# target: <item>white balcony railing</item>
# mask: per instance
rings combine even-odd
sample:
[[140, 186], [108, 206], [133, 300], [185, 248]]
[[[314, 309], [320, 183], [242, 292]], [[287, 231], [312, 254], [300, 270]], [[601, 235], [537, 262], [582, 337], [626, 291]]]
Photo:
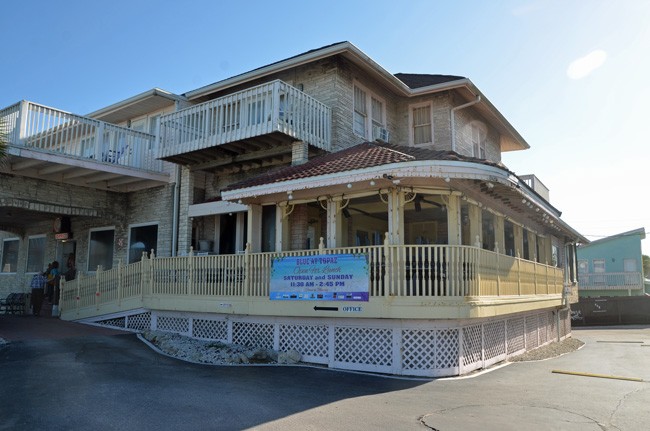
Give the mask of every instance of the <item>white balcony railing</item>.
[[319, 148], [329, 150], [330, 146], [331, 109], [325, 105], [297, 89], [281, 81], [277, 80], [270, 83], [260, 85], [172, 113], [161, 117], [160, 122], [160, 149], [159, 158], [164, 158], [276, 132], [280, 132]]
[[88, 159], [107, 164], [118, 165], [152, 171], [161, 172], [163, 168], [162, 161], [155, 159], [155, 136], [133, 130], [26, 101], [16, 104], [0, 110], [0, 120], [4, 121], [7, 134], [11, 145], [73, 157]]
[[641, 272], [621, 272], [617, 273], [579, 273], [579, 290], [639, 290], [644, 288], [643, 278]]

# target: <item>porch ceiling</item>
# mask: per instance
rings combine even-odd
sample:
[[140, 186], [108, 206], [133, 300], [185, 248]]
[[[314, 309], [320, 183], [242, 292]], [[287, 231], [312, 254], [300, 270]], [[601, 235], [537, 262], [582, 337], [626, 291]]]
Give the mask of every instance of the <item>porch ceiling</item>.
[[3, 167], [0, 167], [0, 172], [20, 176], [33, 178], [66, 184], [116, 192], [130, 192], [162, 185], [169, 181], [169, 173], [156, 173], [118, 165], [98, 162], [88, 159], [75, 158], [70, 156], [63, 156], [37, 150], [14, 147], [9, 147], [8, 156]]
[[[207, 148], [190, 152], [162, 158], [164, 160], [189, 167], [193, 171], [201, 171], [212, 172], [216, 174], [224, 174], [245, 171], [256, 168], [290, 164], [292, 157], [292, 144], [296, 139], [282, 133], [274, 133], [217, 145]], [[322, 151], [310, 146], [310, 158], [322, 153]]]
[[63, 215], [68, 216], [95, 217], [99, 217], [99, 211], [93, 208], [71, 207], [56, 204], [25, 199], [7, 197], [0, 200], [0, 230], [19, 234], [23, 234], [28, 226], [31, 226], [45, 222], [53, 222], [55, 218]]

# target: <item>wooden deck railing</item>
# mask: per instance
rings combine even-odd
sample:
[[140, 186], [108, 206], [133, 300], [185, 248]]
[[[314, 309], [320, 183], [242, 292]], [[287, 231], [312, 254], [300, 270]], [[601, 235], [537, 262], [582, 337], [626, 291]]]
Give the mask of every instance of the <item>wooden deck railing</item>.
[[641, 272], [623, 272], [613, 273], [579, 273], [579, 290], [637, 290], [644, 289], [644, 284]]
[[95, 307], [98, 311], [101, 305], [110, 303], [118, 310], [122, 301], [137, 298], [221, 298], [260, 299], [269, 298], [269, 292], [272, 258], [279, 256], [302, 256], [320, 254], [367, 254], [369, 266], [369, 298], [386, 297], [414, 297], [443, 299], [561, 295], [563, 287], [563, 273], [562, 269], [467, 246], [423, 245], [408, 245], [400, 246], [384, 245], [284, 252], [280, 253], [251, 253], [232, 255], [221, 255], [170, 257], [145, 257], [139, 262], [105, 271], [99, 269], [94, 275], [82, 276], [73, 281], [62, 284], [61, 308], [66, 314], [82, 308]]
[[160, 158], [164, 158], [276, 132], [280, 132], [326, 150], [330, 149], [331, 112], [330, 108], [299, 90], [279, 80], [260, 85], [162, 116], [160, 120]]
[[0, 119], [4, 120], [10, 144], [61, 155], [75, 157], [113, 165], [119, 165], [157, 172], [161, 172], [163, 168], [162, 161], [155, 159], [155, 136], [145, 133], [133, 130], [26, 101], [16, 104], [0, 110]]

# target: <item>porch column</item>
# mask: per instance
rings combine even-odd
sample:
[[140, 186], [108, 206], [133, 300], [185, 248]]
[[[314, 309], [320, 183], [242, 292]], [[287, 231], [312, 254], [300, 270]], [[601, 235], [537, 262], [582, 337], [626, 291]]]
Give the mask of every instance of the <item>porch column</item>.
[[247, 225], [248, 238], [247, 242], [250, 244], [251, 252], [256, 253], [261, 252], [262, 238], [262, 206], [259, 205], [252, 204], [248, 206], [248, 227]]
[[504, 217], [499, 215], [494, 215], [495, 244], [498, 248], [499, 253], [506, 254], [505, 238]]
[[519, 225], [513, 223], [514, 242], [515, 250], [515, 257], [523, 257], [524, 253], [523, 252], [523, 228]]
[[338, 208], [339, 208], [339, 204], [331, 199], [327, 201], [327, 247], [330, 248], [334, 248], [338, 246], [337, 242], [342, 238], [342, 227], [340, 222], [339, 224], [340, 218]]
[[403, 244], [402, 234], [404, 230], [403, 215], [403, 208], [402, 204], [404, 199], [404, 195], [402, 191], [395, 188], [391, 188], [389, 196], [388, 206], [389, 224], [388, 222], [390, 242], [392, 245]]
[[473, 246], [482, 247], [482, 224], [481, 209], [477, 206], [473, 204], [469, 204], [468, 209], [469, 216], [470, 222], [470, 237], [469, 244]]
[[282, 207], [276, 204], [276, 238], [275, 251], [282, 251], [289, 250], [290, 240], [289, 242], [290, 234], [289, 219], [289, 215], [287, 215], [287, 207]]
[[529, 230], [528, 233], [528, 241], [529, 259], [533, 261], [537, 261], [537, 253], [536, 249], [537, 239], [538, 238], [536, 234]]
[[178, 240], [178, 252], [189, 252], [190, 246], [192, 246], [192, 221], [188, 216], [189, 206], [193, 201], [194, 177], [188, 167], [181, 167], [181, 168], [179, 209]]
[[448, 237], [448, 245], [461, 245], [461, 221], [460, 200], [458, 196], [450, 195], [448, 200], [447, 211]]

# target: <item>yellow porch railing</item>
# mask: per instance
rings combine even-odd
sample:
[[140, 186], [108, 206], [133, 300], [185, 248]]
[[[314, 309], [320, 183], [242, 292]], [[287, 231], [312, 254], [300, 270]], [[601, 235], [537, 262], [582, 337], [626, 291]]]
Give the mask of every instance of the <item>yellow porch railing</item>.
[[93, 275], [81, 275], [75, 280], [62, 284], [61, 309], [64, 314], [94, 307], [98, 312], [102, 307], [102, 312], [127, 310], [134, 305], [144, 306], [144, 299], [166, 298], [205, 299], [224, 298], [244, 300], [269, 298], [270, 275], [273, 258], [281, 256], [303, 256], [321, 254], [367, 254], [369, 267], [369, 298], [427, 298], [448, 299], [561, 295], [563, 288], [563, 269], [468, 246], [428, 245], [384, 245], [281, 252], [196, 256], [192, 253], [182, 257], [145, 257], [139, 262], [104, 271], [100, 269]]

